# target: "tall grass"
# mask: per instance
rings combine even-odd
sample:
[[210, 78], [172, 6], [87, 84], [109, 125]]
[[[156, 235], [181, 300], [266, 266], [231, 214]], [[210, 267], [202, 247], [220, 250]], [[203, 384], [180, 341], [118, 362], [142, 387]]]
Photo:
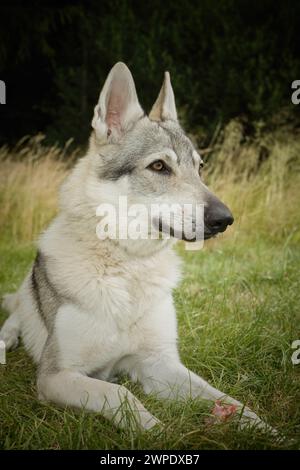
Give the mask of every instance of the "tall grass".
[[76, 152], [67, 158], [68, 142], [63, 150], [56, 146], [47, 147], [43, 145], [44, 138], [41, 134], [37, 136], [23, 139], [13, 148], [1, 147], [0, 152], [0, 162], [1, 166], [0, 181], [0, 200], [1, 240], [10, 240], [17, 243], [32, 241], [54, 216], [57, 210], [57, 189], [66, 175], [68, 159], [74, 159]]
[[298, 207], [300, 194], [300, 137], [287, 136], [283, 139], [279, 133], [270, 134], [245, 142], [241, 128], [237, 122], [233, 121], [226, 128], [222, 137], [222, 142], [213, 153], [207, 169], [207, 180], [209, 184], [220, 198], [227, 202], [235, 217], [235, 223], [232, 228], [236, 236], [254, 238], [263, 236], [272, 241], [281, 241], [287, 237], [292, 241], [299, 241], [300, 217], [300, 212]]
[[[236, 236], [251, 237], [264, 236], [279, 242], [287, 237], [294, 241], [299, 241], [300, 213], [298, 206], [300, 197], [300, 139], [292, 136], [284, 140], [274, 134], [248, 142], [243, 142], [242, 130], [234, 120], [224, 131], [221, 141], [211, 155], [204, 174], [204, 179], [217, 195], [229, 205], [235, 215], [235, 223], [225, 236], [232, 238], [233, 231]], [[39, 135], [32, 138], [24, 138], [13, 148], [1, 147], [0, 152], [1, 173], [0, 178], [0, 203], [1, 237], [17, 243], [33, 241], [54, 216], [57, 210], [57, 190], [68, 171], [70, 165], [79, 154], [78, 150], [67, 156], [69, 143], [62, 149], [56, 146], [48, 147], [43, 144], [43, 136]], [[212, 240], [211, 245], [217, 243]]]

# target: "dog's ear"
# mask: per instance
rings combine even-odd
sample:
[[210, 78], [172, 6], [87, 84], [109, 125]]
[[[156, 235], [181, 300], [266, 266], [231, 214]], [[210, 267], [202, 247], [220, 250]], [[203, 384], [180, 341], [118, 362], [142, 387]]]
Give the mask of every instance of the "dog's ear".
[[170, 75], [169, 72], [165, 72], [164, 81], [161, 89], [157, 99], [153, 106], [149, 116], [150, 120], [161, 121], [169, 119], [177, 120], [177, 114], [174, 94], [170, 79]]
[[101, 139], [107, 139], [112, 142], [116, 142], [131, 125], [144, 115], [144, 113], [139, 103], [133, 78], [129, 69], [124, 63], [119, 62], [114, 65], [109, 74], [101, 91], [98, 103], [94, 109], [94, 116], [92, 122], [92, 126], [96, 133], [97, 138]]

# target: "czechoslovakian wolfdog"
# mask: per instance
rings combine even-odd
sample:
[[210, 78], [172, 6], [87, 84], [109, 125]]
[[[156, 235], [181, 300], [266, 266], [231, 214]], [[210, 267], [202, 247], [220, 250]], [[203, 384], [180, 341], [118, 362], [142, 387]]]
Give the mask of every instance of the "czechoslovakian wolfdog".
[[176, 315], [171, 292], [180, 279], [180, 262], [172, 247], [176, 237], [141, 240], [112, 239], [98, 240], [95, 231], [97, 221], [96, 208], [103, 202], [115, 205], [122, 194], [127, 196], [129, 203], [179, 203], [183, 201], [204, 204], [204, 236], [205, 240], [223, 230], [234, 221], [230, 211], [202, 182], [200, 172], [202, 161], [195, 148], [178, 123], [174, 96], [168, 72], [166, 73], [160, 93], [149, 115], [145, 115], [139, 103], [132, 75], [124, 63], [117, 63], [109, 73], [95, 108], [88, 152], [77, 164], [62, 186], [60, 194], [60, 213], [39, 239], [37, 256], [30, 272], [17, 293], [6, 295], [3, 304], [10, 314], [1, 331], [1, 338], [5, 341], [7, 349], [15, 348], [21, 335], [26, 349], [38, 366], [37, 388], [39, 399], [98, 412], [121, 427], [132, 425], [139, 429], [150, 429], [159, 422], [125, 387], [113, 381], [119, 373], [125, 373], [140, 383], [147, 394], [153, 393], [162, 398], [184, 399], [190, 397], [235, 404], [241, 411], [240, 423], [254, 423], [265, 426], [257, 415], [237, 401], [211, 386], [205, 380], [189, 370], [181, 362], [178, 353]]

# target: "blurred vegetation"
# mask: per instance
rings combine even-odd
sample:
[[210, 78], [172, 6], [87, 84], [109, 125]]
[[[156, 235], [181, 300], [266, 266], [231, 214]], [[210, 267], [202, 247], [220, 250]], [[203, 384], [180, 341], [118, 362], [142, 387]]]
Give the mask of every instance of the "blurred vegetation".
[[74, 2], [62, 1], [59, 6], [43, 6], [37, 1], [26, 2], [25, 6], [0, 6], [0, 78], [7, 83], [7, 104], [0, 107], [0, 143], [14, 143], [26, 134], [46, 133], [49, 142], [63, 142], [73, 136], [77, 145], [87, 140], [92, 110], [109, 69], [118, 60], [125, 61], [133, 72], [142, 104], [149, 110], [159, 90], [164, 70], [170, 70], [182, 121], [205, 143], [209, 142], [217, 126], [224, 126], [232, 117], [243, 116], [252, 122], [274, 123], [274, 117], [284, 107], [293, 121], [299, 110], [290, 102], [291, 82], [300, 77], [299, 30], [300, 2], [285, 0], [263, 0], [256, 2], [249, 0], [192, 0], [160, 1], [113, 0], [107, 1], [90, 0]]

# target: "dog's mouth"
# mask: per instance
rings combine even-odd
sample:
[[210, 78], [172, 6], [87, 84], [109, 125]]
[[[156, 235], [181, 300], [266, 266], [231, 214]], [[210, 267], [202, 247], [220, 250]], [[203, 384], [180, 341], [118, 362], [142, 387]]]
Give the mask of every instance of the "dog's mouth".
[[212, 232], [208, 230], [205, 230], [204, 235], [204, 240], [208, 240], [208, 239], [216, 237], [220, 232]]
[[153, 219], [152, 223], [155, 228], [158, 232], [162, 234], [166, 234], [173, 238], [174, 238], [188, 242], [195, 242], [201, 240], [207, 240], [211, 238], [216, 237], [219, 232], [224, 232], [225, 230], [211, 231], [206, 225], [201, 231], [197, 234], [193, 223], [193, 233], [189, 236], [182, 230], [175, 230], [174, 227], [167, 225], [163, 222], [161, 218], [157, 219]]
[[212, 230], [205, 226], [204, 235], [204, 240], [205, 240], [216, 237], [217, 235], [226, 231], [227, 227], [228, 226], [219, 227], [218, 230]]

